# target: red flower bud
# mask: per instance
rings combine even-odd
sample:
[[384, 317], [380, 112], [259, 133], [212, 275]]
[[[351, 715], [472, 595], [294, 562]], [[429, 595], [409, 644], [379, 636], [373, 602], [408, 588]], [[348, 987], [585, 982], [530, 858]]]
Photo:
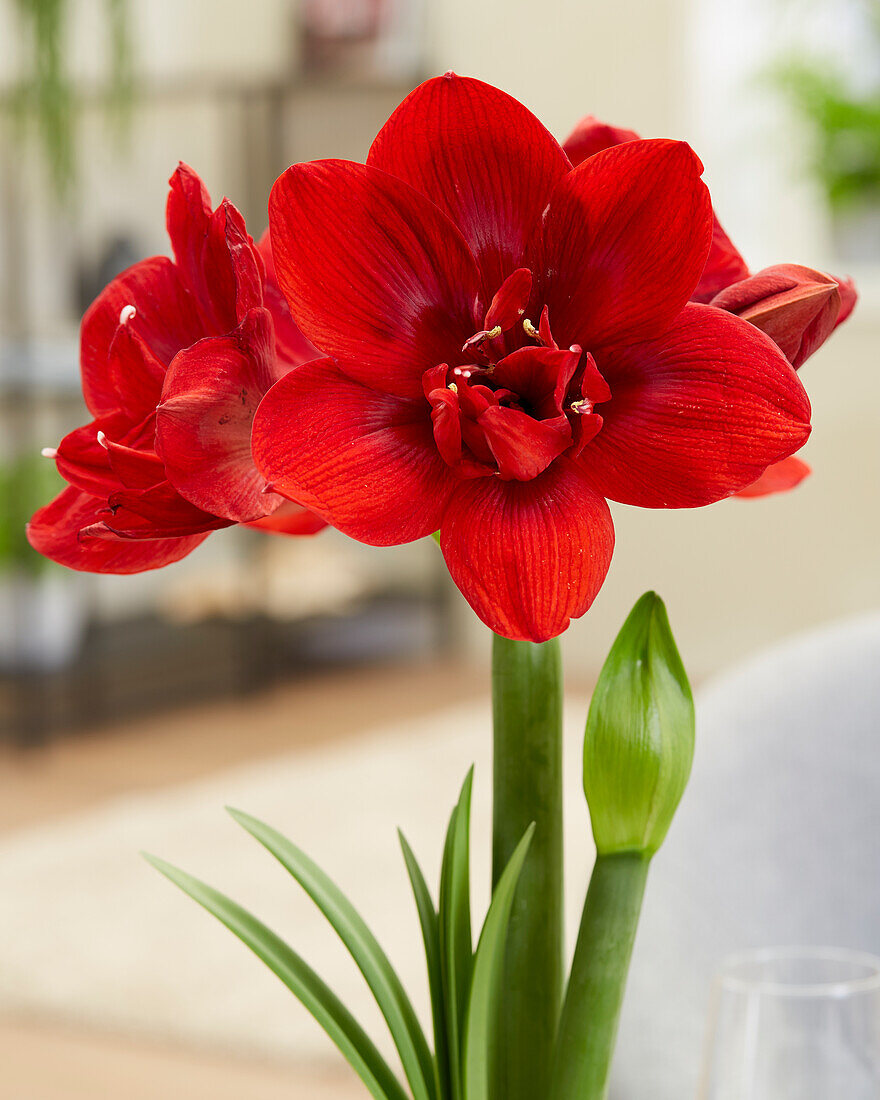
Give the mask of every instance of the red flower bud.
[[[786, 264], [772, 266], [729, 286], [714, 297], [710, 304], [741, 317], [770, 336], [796, 369], [826, 340], [837, 324], [842, 308], [839, 284], [833, 277], [800, 265]], [[848, 287], [848, 298], [855, 295]]]

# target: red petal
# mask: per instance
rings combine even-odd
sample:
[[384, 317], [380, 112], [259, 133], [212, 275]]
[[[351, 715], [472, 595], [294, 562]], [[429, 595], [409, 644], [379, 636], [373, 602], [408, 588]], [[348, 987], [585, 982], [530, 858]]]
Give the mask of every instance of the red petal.
[[587, 115], [578, 122], [563, 144], [563, 148], [572, 164], [576, 166], [589, 157], [605, 149], [631, 141], [641, 139], [636, 132], [628, 129], [615, 127], [602, 122], [591, 115]]
[[279, 280], [301, 330], [326, 353], [336, 358], [347, 375], [372, 387], [409, 398], [422, 394], [422, 372], [441, 362], [457, 361], [463, 341], [475, 330], [474, 308], [479, 284], [475, 263], [458, 231], [433, 204], [405, 184], [373, 168], [345, 161], [322, 161], [291, 166], [276, 182], [269, 202], [273, 253]]
[[205, 513], [181, 497], [168, 482], [164, 482], [145, 489], [123, 489], [111, 495], [108, 502], [110, 513], [101, 514], [100, 519], [114, 535], [131, 539], [160, 539], [198, 534], [231, 526], [231, 521]]
[[275, 512], [258, 520], [247, 522], [245, 526], [272, 534], [280, 534], [294, 536], [307, 536], [315, 534], [327, 527], [327, 522], [305, 508], [285, 500]]
[[837, 319], [837, 325], [842, 324], [852, 313], [855, 307], [858, 297], [857, 291], [854, 282], [850, 277], [838, 280], [839, 291], [841, 299], [841, 305], [840, 312]]
[[157, 447], [163, 459], [168, 479], [180, 494], [203, 511], [241, 523], [265, 517], [281, 504], [282, 497], [265, 493], [265, 479], [257, 471], [251, 452], [251, 432], [254, 415], [262, 397], [285, 371], [275, 359], [272, 322], [265, 308], [250, 312], [239, 328], [228, 336], [206, 338], [179, 354], [169, 368], [157, 417]]
[[106, 497], [120, 487], [119, 478], [111, 468], [107, 449], [98, 442], [98, 434], [105, 422], [99, 423], [94, 421], [71, 431], [60, 441], [55, 457], [58, 471], [69, 483], [86, 493]]
[[[697, 287], [692, 297], [694, 301], [708, 303], [718, 292], [732, 283], [748, 277], [749, 272], [745, 262], [726, 234], [716, 217], [714, 217], [712, 242], [707, 260]], [[573, 165], [577, 165], [587, 158], [604, 149], [635, 140], [639, 140], [639, 135], [631, 130], [614, 127], [603, 123], [591, 116], [587, 116], [580, 121], [566, 140], [563, 146]]]
[[133, 306], [137, 312], [126, 322], [131, 332], [139, 336], [162, 364], [167, 365], [178, 351], [204, 336], [204, 327], [193, 298], [185, 288], [173, 263], [165, 257], [153, 257], [134, 265], [111, 282], [94, 302], [84, 316], [81, 331], [81, 365], [84, 396], [90, 410], [95, 417], [109, 416], [120, 407], [117, 378], [110, 375], [110, 347], [120, 325], [122, 311]]
[[133, 318], [129, 318], [117, 328], [108, 350], [107, 378], [116, 395], [117, 406], [133, 425], [139, 423], [154, 412], [160, 399], [166, 364], [158, 359], [132, 325]]
[[139, 541], [121, 540], [107, 533], [107, 537], [93, 537], [82, 532], [100, 523], [107, 514], [105, 501], [70, 487], [48, 504], [35, 513], [28, 525], [27, 536], [34, 549], [54, 561], [69, 568], [86, 572], [128, 574], [158, 568], [183, 558], [208, 536], [203, 534], [180, 538]]
[[258, 466], [275, 490], [317, 513], [343, 532], [363, 542], [382, 545], [412, 541], [436, 531], [456, 479], [437, 452], [428, 407], [423, 398], [417, 405], [371, 390], [348, 378], [328, 359], [308, 363], [290, 372], [271, 389], [258, 409], [253, 428], [253, 453]]
[[239, 211], [225, 198], [213, 213], [210, 198], [201, 180], [192, 168], [181, 163], [169, 181], [169, 192], [166, 214], [167, 229], [181, 275], [198, 302], [205, 324], [204, 335], [225, 333], [235, 327], [248, 310], [262, 304], [263, 268]]
[[521, 410], [496, 405], [488, 407], [479, 417], [478, 424], [497, 463], [500, 477], [505, 480], [513, 479], [523, 481], [535, 478], [572, 444], [571, 426], [564, 414], [551, 420], [537, 420]]
[[563, 179], [552, 197], [545, 224], [539, 298], [547, 304], [553, 332], [560, 345], [578, 344], [592, 353], [603, 344], [649, 338], [657, 334], [675, 317], [692, 293], [705, 262], [711, 234], [711, 208], [708, 192], [699, 177], [703, 167], [688, 145], [676, 141], [654, 140], [631, 142], [595, 154]]
[[533, 279], [531, 271], [527, 268], [518, 268], [503, 283], [493, 298], [484, 320], [485, 330], [491, 330], [498, 326], [505, 332], [521, 323], [530, 297]]
[[809, 436], [810, 404], [797, 375], [769, 338], [736, 317], [711, 307], [689, 304], [665, 333], [655, 340], [608, 349], [598, 364], [611, 385], [612, 400], [599, 407], [605, 424], [597, 436], [579, 457], [596, 491], [622, 503], [650, 507], [690, 507], [708, 504], [752, 484], [768, 466], [798, 450]]
[[821, 346], [836, 326], [841, 306], [837, 280], [818, 271], [797, 265], [776, 265], [731, 285], [712, 299], [712, 305], [737, 315], [767, 334], [797, 369]]
[[462, 483], [452, 498], [441, 526], [441, 545], [451, 576], [481, 620], [496, 632], [510, 638], [541, 642], [564, 632], [570, 620], [587, 612], [606, 577], [615, 538], [607, 502], [592, 490], [578, 466], [562, 457], [537, 478], [527, 482], [503, 482], [493, 477]]
[[165, 480], [164, 466], [160, 458], [153, 452], [128, 447], [107, 439], [103, 442], [106, 447], [110, 464], [123, 487], [131, 489], [145, 489], [153, 487]]
[[744, 259], [735, 247], [715, 216], [713, 220], [712, 242], [707, 260], [699, 282], [692, 296], [692, 300], [701, 303], [708, 303], [720, 291], [731, 284], [748, 277], [749, 271]]
[[403, 179], [436, 203], [458, 226], [479, 263], [483, 276], [484, 300], [488, 302], [508, 275], [522, 264], [526, 248], [557, 181], [569, 171], [569, 162], [558, 143], [533, 114], [509, 95], [483, 82], [451, 74], [422, 83], [394, 112], [373, 143], [367, 163]]
[[268, 228], [256, 246], [263, 261], [266, 273], [263, 291], [263, 303], [272, 316], [275, 328], [276, 354], [280, 362], [292, 367], [322, 356], [321, 352], [305, 337], [294, 321], [288, 304], [278, 285], [272, 253]]
[[562, 413], [562, 404], [570, 382], [576, 371], [582, 356], [580, 349], [565, 350], [548, 347], [533, 347], [527, 346], [519, 349], [504, 357], [494, 368], [492, 376], [495, 383], [511, 390], [523, 398], [535, 417], [542, 419], [554, 418]]
[[735, 494], [738, 498], [755, 498], [788, 491], [794, 488], [811, 473], [810, 467], [804, 462], [796, 457], [792, 456], [770, 466], [764, 472], [755, 482]]

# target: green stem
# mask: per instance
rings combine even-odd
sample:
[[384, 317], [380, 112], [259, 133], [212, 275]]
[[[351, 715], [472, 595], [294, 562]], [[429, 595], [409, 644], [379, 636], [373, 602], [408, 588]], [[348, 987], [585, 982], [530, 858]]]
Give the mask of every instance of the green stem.
[[519, 881], [509, 930], [499, 1042], [491, 1095], [504, 1100], [532, 1100], [546, 1094], [563, 991], [562, 678], [558, 639], [541, 644], [509, 640], [495, 635], [493, 647], [494, 782], [493, 887], [530, 823], [537, 823], [534, 838]]
[[550, 1098], [554, 1100], [605, 1100], [617, 1028], [648, 871], [650, 857], [643, 853], [621, 853], [597, 857], [586, 900], [561, 1020]]

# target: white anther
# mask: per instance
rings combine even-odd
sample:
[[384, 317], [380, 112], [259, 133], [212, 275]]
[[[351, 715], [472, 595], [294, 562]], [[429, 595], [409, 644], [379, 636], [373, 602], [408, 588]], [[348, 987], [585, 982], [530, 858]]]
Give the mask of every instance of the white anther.
[[456, 384], [454, 383], [449, 383], [448, 387], [447, 387], [451, 392], [455, 393], [459, 392]]
[[105, 449], [108, 449], [108, 445], [106, 436], [104, 432], [99, 430], [97, 433], [97, 441], [100, 446]]
[[41, 456], [48, 459], [56, 459], [58, 452], [57, 448], [51, 447], [45, 447], [41, 449]]
[[124, 325], [135, 317], [137, 312], [136, 308], [133, 305], [129, 304], [122, 308], [119, 318], [119, 324]]

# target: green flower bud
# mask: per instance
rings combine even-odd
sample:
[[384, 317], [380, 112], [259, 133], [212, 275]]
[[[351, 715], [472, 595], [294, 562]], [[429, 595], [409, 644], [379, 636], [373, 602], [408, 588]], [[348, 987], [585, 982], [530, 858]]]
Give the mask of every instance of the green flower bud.
[[634, 851], [652, 856], [663, 842], [690, 775], [694, 745], [694, 706], [690, 686], [670, 629], [665, 606], [656, 593], [648, 592], [636, 603], [616, 639], [604, 665], [590, 705], [584, 744], [584, 787], [590, 811], [595, 842], [600, 855]]

